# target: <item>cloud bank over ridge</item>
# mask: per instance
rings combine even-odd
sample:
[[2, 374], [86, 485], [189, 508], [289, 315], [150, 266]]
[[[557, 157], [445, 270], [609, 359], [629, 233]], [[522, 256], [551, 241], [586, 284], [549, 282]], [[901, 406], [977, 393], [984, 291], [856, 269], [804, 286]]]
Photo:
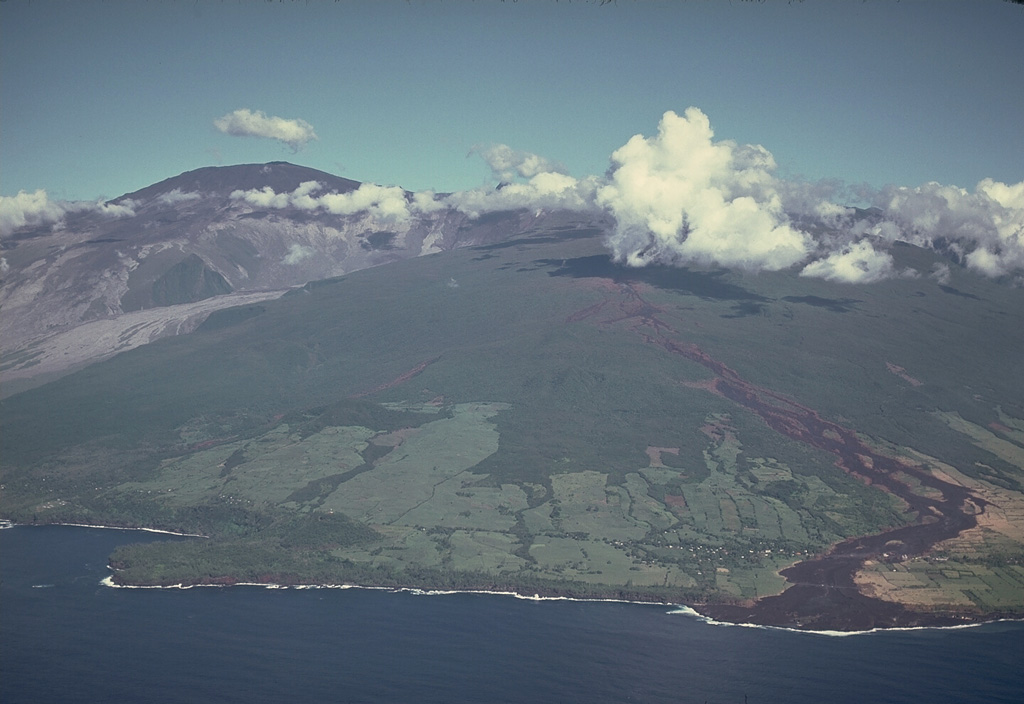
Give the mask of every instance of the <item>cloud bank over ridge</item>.
[[[312, 181], [289, 193], [278, 194], [268, 188], [231, 194], [258, 207], [318, 209], [337, 214], [364, 212], [383, 219], [403, 220], [450, 207], [475, 218], [494, 211], [525, 209], [537, 212], [564, 209], [610, 215], [616, 224], [606, 240], [613, 258], [624, 265], [719, 266], [753, 272], [794, 268], [800, 275], [847, 283], [867, 283], [914, 273], [898, 270], [888, 248], [897, 240], [940, 251], [968, 268], [992, 277], [1024, 273], [1024, 182], [1009, 185], [986, 178], [973, 191], [932, 183], [915, 188], [890, 186], [879, 190], [849, 189], [838, 181], [804, 182], [777, 177], [775, 159], [765, 147], [715, 139], [709, 118], [693, 106], [680, 115], [670, 111], [662, 115], [656, 136], [636, 135], [610, 156], [610, 168], [605, 175], [575, 179], [558, 162], [499, 143], [471, 150], [486, 162], [497, 183], [441, 196], [428, 192], [409, 194], [398, 188], [365, 184], [350, 194], [318, 194], [320, 185]], [[869, 216], [836, 202], [853, 197], [877, 207]]]
[[884, 213], [884, 220], [866, 231], [872, 234], [946, 252], [969, 268], [993, 278], [1024, 270], [1024, 181], [1014, 184], [1007, 184], [984, 178], [971, 193], [965, 189], [932, 182], [915, 188], [889, 187], [874, 195], [874, 204]]
[[754, 271], [800, 267], [800, 275], [848, 283], [868, 283], [908, 273], [898, 271], [887, 248], [895, 240], [941, 251], [971, 269], [992, 277], [1024, 272], [1024, 182], [1009, 185], [986, 178], [972, 191], [933, 182], [916, 188], [891, 186], [871, 193], [862, 188], [858, 195], [882, 211], [879, 218], [856, 218], [854, 210], [832, 201], [846, 190], [839, 182], [804, 183], [777, 178], [773, 156], [760, 145], [740, 145], [730, 141], [716, 141], [708, 119], [698, 108], [689, 108], [682, 117], [670, 111], [663, 115], [656, 137], [635, 136], [612, 155], [607, 183], [598, 190], [597, 203], [615, 217], [617, 225], [607, 241], [614, 258], [630, 266], [708, 264]]
[[363, 183], [355, 190], [348, 193], [326, 193], [317, 195], [323, 188], [318, 181], [307, 181], [300, 184], [294, 191], [278, 193], [268, 186], [258, 189], [232, 191], [230, 197], [235, 200], [241, 200], [255, 207], [277, 209], [292, 208], [307, 211], [321, 210], [336, 215], [348, 215], [364, 213], [385, 221], [405, 221], [417, 215], [425, 215], [442, 209], [444, 205], [436, 200], [431, 192], [410, 194], [398, 187]]
[[21, 190], [16, 196], [0, 196], [0, 237], [6, 237], [19, 228], [49, 226], [55, 229], [61, 229], [66, 215], [81, 212], [94, 212], [107, 217], [129, 217], [134, 215], [135, 202], [126, 199], [116, 203], [100, 201], [64, 201], [51, 199], [43, 188], [30, 193]]
[[[611, 155], [606, 174], [576, 179], [558, 162], [502, 144], [475, 147], [469, 154], [480, 156], [492, 172], [493, 183], [445, 195], [366, 183], [347, 193], [325, 192], [321, 182], [306, 181], [290, 192], [275, 192], [270, 186], [231, 192], [230, 198], [255, 208], [318, 211], [341, 216], [362, 214], [387, 222], [402, 222], [452, 209], [474, 218], [496, 211], [521, 210], [533, 211], [570, 210], [612, 218], [615, 222], [606, 242], [614, 260], [628, 266], [718, 266], [751, 272], [791, 269], [804, 276], [848, 283], [869, 283], [891, 277], [924, 274], [899, 270], [889, 250], [897, 240], [937, 251], [961, 265], [989, 277], [1010, 277], [1024, 286], [1024, 181], [1012, 185], [985, 178], [972, 190], [930, 182], [919, 187], [851, 188], [836, 180], [811, 183], [777, 177], [775, 159], [765, 147], [716, 139], [708, 116], [692, 106], [682, 113], [664, 112], [654, 136], [635, 135]], [[0, 237], [20, 228], [46, 226], [59, 230], [69, 213], [94, 212], [109, 217], [130, 217], [138, 205], [127, 199], [117, 203], [55, 201], [41, 190], [0, 198]], [[241, 109], [215, 120], [216, 127], [227, 134], [273, 138], [297, 149], [317, 136], [309, 123]], [[159, 203], [169, 206], [201, 198], [203, 194], [176, 190], [158, 196]], [[310, 256], [305, 249], [289, 250], [285, 263], [295, 264]], [[930, 275], [948, 282], [949, 266]], [[873, 209], [859, 210], [841, 204], [852, 200]]]

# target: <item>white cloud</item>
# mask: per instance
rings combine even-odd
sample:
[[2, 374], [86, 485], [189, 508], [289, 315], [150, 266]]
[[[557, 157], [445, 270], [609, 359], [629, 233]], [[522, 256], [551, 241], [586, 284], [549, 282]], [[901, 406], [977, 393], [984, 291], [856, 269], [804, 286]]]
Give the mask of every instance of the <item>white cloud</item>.
[[5, 236], [22, 227], [57, 223], [61, 221], [67, 209], [64, 203], [49, 200], [45, 190], [39, 189], [32, 193], [21, 191], [15, 196], [0, 196], [0, 236]]
[[997, 277], [1007, 273], [1009, 268], [1000, 255], [984, 247], [979, 247], [966, 255], [965, 260], [967, 266], [991, 277]]
[[316, 181], [307, 181], [302, 183], [288, 196], [288, 200], [291, 205], [302, 210], [314, 210], [319, 207], [318, 200], [311, 195], [322, 189], [322, 185]]
[[395, 221], [404, 221], [416, 214], [424, 214], [436, 211], [444, 206], [436, 202], [431, 194], [420, 194], [410, 200], [404, 190], [398, 187], [387, 187], [364, 183], [356, 190], [344, 194], [331, 193], [315, 196], [322, 187], [317, 181], [308, 181], [301, 184], [291, 193], [277, 193], [268, 186], [261, 189], [237, 190], [231, 193], [231, 199], [241, 200], [258, 207], [280, 209], [291, 207], [309, 211], [320, 209], [336, 215], [345, 215], [364, 213], [382, 220]]
[[215, 127], [222, 132], [234, 136], [251, 136], [275, 139], [289, 146], [295, 153], [309, 141], [318, 139], [311, 124], [301, 119], [288, 119], [274, 116], [270, 118], [261, 111], [253, 111], [246, 109], [239, 109], [214, 120]]
[[944, 263], [936, 263], [933, 267], [929, 276], [937, 281], [941, 285], [946, 285], [950, 283], [951, 277], [951, 270], [949, 265]]
[[202, 196], [196, 192], [182, 192], [178, 187], [171, 191], [161, 194], [157, 197], [157, 201], [163, 204], [171, 205], [182, 202], [198, 199]]
[[414, 211], [423, 214], [428, 214], [442, 210], [446, 207], [445, 202], [437, 199], [436, 194], [432, 191], [422, 191], [414, 193], [412, 197], [413, 201], [412, 207]]
[[594, 200], [599, 181], [594, 176], [579, 180], [568, 175], [562, 165], [532, 153], [515, 150], [502, 143], [486, 147], [476, 147], [470, 152], [481, 156], [501, 183], [497, 188], [486, 186], [450, 194], [441, 201], [434, 201], [442, 207], [450, 206], [474, 218], [490, 212], [527, 209], [537, 212], [556, 209], [589, 210], [596, 208]]
[[364, 183], [357, 190], [343, 194], [326, 194], [320, 197], [320, 206], [331, 213], [345, 215], [360, 212], [366, 212], [375, 217], [390, 220], [404, 220], [410, 218], [411, 214], [404, 190], [398, 187], [386, 187]]
[[[709, 264], [755, 271], [802, 266], [801, 274], [835, 281], [864, 283], [910, 273], [897, 271], [887, 248], [892, 241], [904, 241], [950, 255], [967, 267], [988, 276], [1024, 275], [1024, 181], [1012, 185], [985, 178], [972, 190], [932, 183], [914, 188], [890, 186], [877, 191], [826, 180], [812, 183], [777, 179], [773, 155], [762, 147], [715, 139], [708, 117], [697, 108], [688, 108], [682, 116], [666, 111], [654, 136], [636, 135], [611, 155], [608, 174], [578, 179], [567, 174], [563, 166], [546, 158], [501, 144], [473, 148], [502, 183], [498, 188], [484, 187], [439, 196], [430, 191], [411, 194], [397, 187], [365, 184], [348, 193], [324, 193], [322, 184], [309, 180], [290, 192], [277, 193], [270, 187], [232, 192], [231, 197], [261, 208], [319, 211], [340, 215], [364, 214], [385, 221], [402, 221], [452, 208], [474, 217], [500, 210], [570, 210], [608, 213], [617, 223], [607, 242], [615, 260], [635, 267], [653, 263], [678, 265]], [[22, 227], [48, 225], [59, 228], [68, 213], [88, 211], [111, 217], [133, 216], [136, 203], [126, 199], [116, 203], [52, 201], [40, 190], [0, 199], [0, 237]], [[317, 137], [309, 124], [242, 109], [214, 121], [224, 133], [274, 138], [296, 149]], [[839, 204], [852, 195], [879, 208], [880, 215], [854, 219], [855, 210]], [[158, 202], [172, 204], [202, 197], [176, 189], [158, 196]], [[313, 255], [309, 248], [294, 244], [283, 260], [293, 265]], [[937, 265], [929, 275], [942, 283], [949, 281], [949, 265]]]
[[851, 198], [848, 190], [842, 182], [830, 178], [814, 182], [777, 179], [774, 184], [782, 201], [783, 210], [791, 217], [816, 221], [831, 227], [839, 227], [845, 224], [848, 218], [854, 214], [854, 209], [839, 205], [836, 202]]
[[475, 147], [469, 152], [480, 155], [492, 171], [496, 178], [505, 183], [512, 182], [518, 177], [529, 179], [543, 173], [554, 173], [565, 174], [567, 169], [562, 165], [532, 153], [516, 150], [504, 144], [495, 144], [486, 147], [480, 146]]
[[21, 227], [48, 225], [58, 228], [62, 225], [65, 215], [76, 212], [93, 212], [109, 217], [117, 218], [134, 216], [135, 202], [129, 199], [116, 203], [102, 201], [88, 202], [57, 201], [49, 199], [45, 190], [39, 189], [32, 193], [21, 191], [15, 196], [0, 196], [0, 237], [5, 237]]
[[270, 186], [266, 186], [260, 189], [240, 190], [233, 191], [230, 196], [233, 199], [238, 199], [243, 200], [257, 207], [282, 209], [288, 207], [290, 200], [290, 193], [276, 193]]
[[134, 210], [138, 203], [130, 199], [126, 199], [118, 203], [98, 201], [91, 204], [72, 204], [70, 210], [91, 210], [106, 216], [115, 218], [130, 217], [136, 215]]
[[609, 182], [598, 190], [596, 201], [614, 216], [618, 225], [608, 241], [615, 259], [634, 267], [651, 263], [684, 264], [693, 262], [754, 270], [787, 268], [805, 258], [813, 245], [809, 236], [789, 225], [772, 171], [776, 168], [772, 155], [762, 147], [715, 140], [708, 118], [699, 109], [690, 107], [682, 117], [670, 111], [664, 114], [656, 137], [635, 136], [613, 154]]
[[814, 277], [842, 283], [869, 283], [896, 276], [892, 257], [887, 252], [878, 252], [868, 240], [862, 240], [848, 245], [839, 251], [833, 252], [824, 258], [810, 263], [800, 272], [801, 276]]
[[315, 249], [294, 242], [290, 247], [289, 251], [285, 258], [282, 260], [285, 265], [294, 265], [298, 264], [304, 260], [311, 258], [315, 253]]
[[[836, 203], [851, 193], [839, 181], [802, 182], [776, 179], [774, 158], [762, 147], [715, 140], [708, 118], [697, 108], [689, 108], [682, 117], [667, 111], [654, 137], [635, 136], [613, 154], [606, 184], [598, 188], [596, 202], [614, 216], [617, 225], [608, 242], [614, 259], [629, 265], [702, 263], [753, 270], [785, 268], [809, 260], [800, 274], [842, 282], [864, 283], [914, 273], [897, 271], [885, 244], [899, 240], [952, 255], [973, 270], [992, 277], [1024, 272], [1024, 183], [1008, 184], [985, 178], [973, 191], [932, 182], [916, 188], [890, 187], [872, 193], [862, 186], [857, 194], [881, 209], [881, 218], [853, 222], [854, 210]], [[809, 224], [812, 234], [802, 231], [788, 219]], [[941, 280], [948, 279], [948, 269], [931, 274]]]
[[900, 240], [950, 253], [962, 260], [968, 267], [988, 276], [1000, 276], [1024, 269], [1024, 181], [1011, 185], [984, 178], [972, 192], [955, 186], [948, 186], [932, 182], [915, 188], [889, 187], [874, 195], [875, 204], [882, 209], [884, 220], [873, 227], [873, 233], [892, 240]]
[[553, 172], [540, 172], [524, 183], [507, 183], [496, 189], [482, 188], [454, 193], [446, 198], [446, 203], [472, 217], [495, 211], [527, 209], [537, 211], [548, 209], [589, 210], [595, 208], [594, 201], [598, 183], [594, 178], [579, 180], [564, 174]]

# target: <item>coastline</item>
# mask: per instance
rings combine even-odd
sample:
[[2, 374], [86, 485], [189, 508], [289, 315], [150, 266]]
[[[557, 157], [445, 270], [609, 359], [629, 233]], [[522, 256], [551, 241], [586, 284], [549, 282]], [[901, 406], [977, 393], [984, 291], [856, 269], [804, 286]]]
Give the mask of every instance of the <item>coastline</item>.
[[[446, 596], [467, 594], [508, 597], [533, 602], [550, 602], [559, 601], [589, 603], [614, 603], [636, 605], [669, 607], [668, 615], [679, 615], [695, 619], [711, 626], [761, 629], [833, 637], [842, 637], [880, 633], [932, 630], [957, 630], [973, 628], [995, 623], [1024, 623], [1024, 618], [999, 615], [988, 617], [980, 615], [960, 623], [927, 624], [903, 626], [878, 626], [867, 629], [849, 630], [806, 628], [786, 625], [720, 620], [699, 611], [697, 607], [675, 602], [651, 601], [605, 597], [543, 596], [538, 593], [531, 595], [514, 591], [498, 590], [437, 590], [405, 586], [398, 587], [351, 584], [283, 584], [264, 582], [203, 583], [164, 585], [145, 585], [117, 584], [114, 580], [114, 571], [111, 567], [112, 573], [99, 582], [103, 586], [119, 589], [175, 589], [184, 590], [196, 588], [252, 587], [277, 590], [350, 589], [382, 591], [393, 593], [405, 593], [417, 596]], [[936, 616], [938, 620], [945, 620], [937, 614], [917, 614], [922, 621], [926, 621], [928, 616]]]
[[[900, 604], [895, 604], [902, 618], [894, 619], [891, 624], [873, 625], [867, 628], [837, 628], [840, 619], [838, 614], [824, 614], [812, 623], [801, 623], [799, 618], [764, 620], [751, 618], [750, 608], [729, 604], [687, 604], [653, 598], [649, 600], [638, 598], [627, 599], [615, 596], [573, 596], [569, 587], [566, 594], [532, 594], [511, 590], [465, 589], [459, 590], [431, 589], [427, 587], [341, 583], [310, 583], [242, 582], [226, 576], [217, 581], [170, 584], [120, 584], [115, 581], [117, 571], [108, 564], [111, 573], [98, 583], [103, 586], [120, 589], [189, 589], [199, 587], [256, 587], [268, 589], [362, 589], [427, 596], [442, 596], [462, 594], [475, 594], [508, 597], [535, 602], [558, 601], [631, 604], [670, 607], [668, 614], [691, 617], [713, 626], [765, 629], [838, 637], [886, 632], [925, 630], [949, 630], [969, 628], [1000, 622], [1024, 622], [1024, 615], [1008, 614], [933, 613], [913, 611]], [[179, 537], [208, 538], [204, 535], [163, 529], [71, 523], [24, 524], [1, 519], [0, 528], [54, 526], [145, 532]], [[766, 600], [777, 599], [791, 590]]]
[[[170, 535], [182, 537], [209, 538], [209, 536], [203, 534], [187, 533], [153, 528], [133, 527], [115, 526], [74, 523], [47, 523], [34, 525], [55, 525], [71, 527], [93, 528], [107, 530], [136, 531]], [[34, 524], [19, 524], [10, 522], [10, 527], [21, 526], [29, 526]]]
[[142, 527], [132, 527], [61, 522], [45, 523], [19, 523], [6, 519], [0, 519], [0, 529], [7, 529], [17, 527], [33, 527], [56, 526], [91, 528], [106, 530], [136, 531], [177, 536], [182, 537], [209, 538], [206, 534], [189, 533], [152, 528]]

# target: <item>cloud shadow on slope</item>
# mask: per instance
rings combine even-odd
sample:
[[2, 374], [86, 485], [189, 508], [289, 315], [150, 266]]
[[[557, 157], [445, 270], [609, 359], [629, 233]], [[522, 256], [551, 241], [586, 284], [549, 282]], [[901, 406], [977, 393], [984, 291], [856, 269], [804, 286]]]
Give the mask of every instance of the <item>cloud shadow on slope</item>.
[[832, 312], [843, 313], [852, 311], [855, 304], [863, 302], [859, 299], [845, 298], [837, 299], [827, 298], [811, 295], [804, 296], [785, 296], [781, 300], [794, 303], [800, 303], [816, 307], [823, 308]]
[[[696, 271], [685, 268], [650, 266], [639, 268], [629, 268], [615, 264], [606, 254], [567, 259], [535, 259], [534, 264], [543, 267], [556, 267], [547, 273], [551, 276], [567, 276], [575, 278], [607, 278], [619, 283], [639, 282], [663, 289], [682, 292], [708, 299], [728, 301], [767, 302], [771, 300], [723, 279], [727, 272], [723, 270], [707, 271]], [[742, 314], [753, 314], [754, 310], [743, 309]], [[760, 313], [760, 308], [755, 312]]]

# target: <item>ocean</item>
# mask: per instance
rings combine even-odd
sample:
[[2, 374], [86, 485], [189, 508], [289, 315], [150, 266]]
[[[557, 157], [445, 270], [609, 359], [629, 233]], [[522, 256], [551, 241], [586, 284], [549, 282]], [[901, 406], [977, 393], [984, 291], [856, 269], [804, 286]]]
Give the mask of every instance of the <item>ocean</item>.
[[841, 637], [770, 629], [709, 624], [672, 606], [605, 602], [537, 601], [485, 594], [430, 595], [367, 589], [272, 589], [250, 586], [180, 589], [120, 589], [103, 586], [108, 554], [122, 542], [169, 539], [159, 534], [61, 526], [20, 526], [0, 531], [0, 703], [132, 702], [335, 702], [377, 704], [587, 703], [618, 702], [753, 704], [1009, 702], [1024, 702], [1024, 622], [1002, 622], [961, 629], [878, 632]]

